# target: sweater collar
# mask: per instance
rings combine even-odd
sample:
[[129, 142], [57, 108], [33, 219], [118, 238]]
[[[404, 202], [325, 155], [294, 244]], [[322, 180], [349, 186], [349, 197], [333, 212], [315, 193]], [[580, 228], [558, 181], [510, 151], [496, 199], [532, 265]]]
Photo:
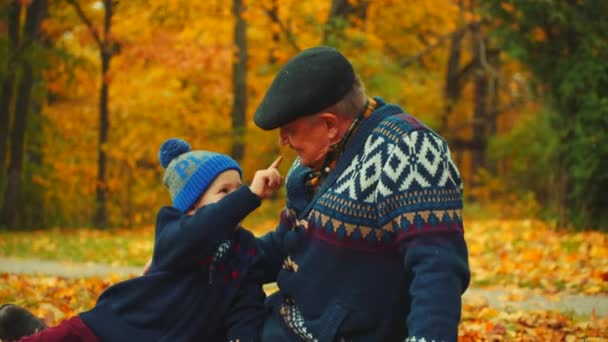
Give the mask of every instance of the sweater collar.
[[380, 97], [374, 97], [376, 103], [376, 108], [367, 119], [363, 120], [357, 130], [346, 143], [344, 147], [344, 151], [339, 155], [334, 168], [329, 173], [324, 181], [319, 186], [315, 195], [303, 211], [299, 213], [299, 218], [304, 218], [312, 208], [316, 202], [335, 182], [352, 161], [354, 157], [360, 150], [373, 129], [382, 121], [386, 118], [393, 115], [405, 113], [399, 106], [385, 103]]
[[335, 167], [340, 156], [343, 152], [347, 143], [348, 143], [361, 124], [365, 120], [374, 112], [377, 106], [377, 100], [369, 98], [364, 107], [356, 117], [340, 140], [340, 141], [330, 147], [324, 162], [320, 168], [316, 170], [313, 169], [309, 175], [309, 179], [306, 181], [306, 185], [310, 187], [315, 191], [316, 191], [318, 187]]

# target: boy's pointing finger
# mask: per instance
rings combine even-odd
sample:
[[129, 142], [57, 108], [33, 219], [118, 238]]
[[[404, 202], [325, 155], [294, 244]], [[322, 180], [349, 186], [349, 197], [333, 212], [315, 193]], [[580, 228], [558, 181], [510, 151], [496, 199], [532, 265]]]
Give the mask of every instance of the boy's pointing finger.
[[271, 164], [270, 168], [278, 168], [278, 167], [280, 164], [283, 158], [284, 157], [280, 156]]

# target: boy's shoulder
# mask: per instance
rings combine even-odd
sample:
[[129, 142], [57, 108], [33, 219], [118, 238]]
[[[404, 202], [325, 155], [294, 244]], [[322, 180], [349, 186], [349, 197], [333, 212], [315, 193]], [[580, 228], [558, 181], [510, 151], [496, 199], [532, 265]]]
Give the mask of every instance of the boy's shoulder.
[[157, 227], [158, 228], [163, 225], [172, 220], [178, 219], [184, 215], [185, 214], [178, 209], [174, 207], [170, 206], [163, 206], [161, 207], [160, 207], [157, 213], [157, 217], [156, 221]]
[[159, 230], [161, 229], [170, 223], [180, 219], [185, 215], [183, 212], [176, 208], [171, 206], [162, 206], [158, 211], [155, 224], [155, 230]]

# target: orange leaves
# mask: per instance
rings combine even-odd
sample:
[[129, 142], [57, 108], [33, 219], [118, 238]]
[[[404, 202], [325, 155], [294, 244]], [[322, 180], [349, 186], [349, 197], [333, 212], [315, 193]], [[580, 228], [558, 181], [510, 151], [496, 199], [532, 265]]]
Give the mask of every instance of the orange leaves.
[[522, 258], [523, 261], [531, 263], [537, 263], [543, 260], [543, 254], [540, 250], [533, 248], [531, 248], [523, 253]]
[[473, 284], [482, 285], [513, 285], [541, 289], [549, 294], [564, 291], [591, 294], [608, 293], [608, 284], [605, 280], [608, 269], [608, 237], [604, 234], [596, 232], [582, 232], [570, 233], [557, 231], [549, 228], [547, 224], [541, 221], [529, 220], [478, 220], [465, 222], [465, 235], [469, 248]]
[[507, 2], [501, 2], [500, 6], [501, 6], [502, 9], [509, 13], [510, 13], [514, 12], [515, 8], [514, 5], [511, 4]]
[[530, 33], [531, 36], [533, 41], [538, 42], [543, 42], [547, 40], [547, 35], [546, 30], [540, 27], [535, 27]]
[[[497, 285], [510, 288], [494, 301], [480, 295], [465, 295], [458, 341], [604, 341], [608, 335], [608, 317], [600, 317], [593, 311], [585, 317], [563, 310], [537, 310], [536, 306], [522, 305], [539, 299], [538, 292], [549, 293], [543, 299], [555, 304], [547, 307], [560, 307], [558, 302], [569, 293], [580, 293], [602, 295], [607, 293], [608, 261], [608, 235], [596, 232], [564, 232], [552, 230], [545, 222], [531, 220], [465, 220], [465, 236], [468, 241], [473, 288], [483, 285]], [[42, 232], [0, 234], [0, 254], [71, 259], [119, 264], [143, 264], [151, 254], [153, 229], [149, 226], [131, 230], [117, 230], [106, 232], [91, 230], [54, 230]], [[124, 279], [116, 276], [70, 279], [48, 276], [13, 275], [0, 273], [0, 303], [10, 302], [20, 304], [33, 311], [51, 325], [92, 307], [100, 293], [110, 285]], [[279, 207], [283, 200], [264, 202], [258, 213], [247, 218], [245, 226], [256, 228], [255, 233], [259, 235], [274, 228]], [[276, 291], [276, 284], [264, 286], [267, 294]], [[518, 288], [537, 288], [532, 291]], [[525, 306], [533, 311], [524, 311]]]
[[[491, 307], [484, 301], [471, 301], [464, 304], [462, 310], [462, 318], [459, 330], [459, 341], [580, 341], [604, 341], [608, 334], [608, 317], [598, 317], [594, 312], [587, 318], [554, 311], [532, 311], [510, 310], [499, 311]], [[116, 277], [98, 277], [74, 279], [47, 276], [13, 275], [4, 273], [0, 275], [0, 303], [13, 303], [24, 306], [39, 317], [43, 318], [48, 325], [56, 325], [59, 321], [73, 316], [94, 306], [97, 298], [107, 287], [124, 279]], [[265, 287], [266, 293], [272, 293], [277, 289], [273, 283]]]
[[[229, 1], [164, 1], [123, 1], [114, 11], [110, 41], [120, 43], [120, 54], [113, 57], [110, 71], [104, 80], [111, 83], [109, 98], [110, 130], [105, 150], [108, 154], [107, 177], [109, 221], [112, 226], [153, 222], [154, 208], [166, 203], [156, 162], [157, 147], [165, 139], [175, 135], [185, 138], [195, 147], [228, 152], [231, 144], [230, 110], [234, 99], [231, 78], [235, 47], [233, 40], [234, 18]], [[351, 22], [343, 29], [344, 37], [334, 42], [349, 56], [366, 82], [370, 95], [380, 95], [418, 116], [433, 127], [438, 127], [445, 111], [444, 94], [445, 72], [449, 43], [443, 38], [464, 24], [457, 2], [450, 0], [415, 1], [378, 0], [367, 2], [365, 16], [350, 15]], [[47, 196], [61, 222], [80, 225], [92, 215], [97, 167], [96, 151], [98, 121], [99, 53], [86, 26], [78, 18], [70, 6], [58, 2], [51, 5], [49, 18], [43, 29], [70, 58], [54, 58], [45, 74], [46, 86], [57, 98], [45, 107], [44, 162], [50, 176]], [[259, 157], [277, 149], [271, 134], [254, 128], [251, 116], [279, 66], [300, 49], [323, 43], [331, 1], [248, 1], [246, 10], [248, 51], [246, 124], [248, 129], [244, 165], [247, 171], [264, 166]], [[463, 90], [463, 100], [456, 103], [449, 121], [466, 123], [452, 135], [462, 138], [470, 137], [469, 127], [472, 93], [470, 87]], [[97, 1], [80, 1], [98, 28], [103, 14]], [[436, 44], [441, 43], [421, 59], [421, 64], [403, 69], [400, 62]], [[501, 58], [501, 64], [510, 67], [500, 78], [508, 80], [510, 75], [521, 74], [521, 67]], [[468, 49], [463, 46], [462, 67], [470, 60]], [[354, 7], [364, 2], [357, 0], [348, 2]], [[477, 20], [474, 14], [468, 20]]]
[[25, 7], [29, 6], [33, 0], [17, 0], [17, 2], [18, 2], [20, 6]]
[[45, 321], [49, 325], [55, 325], [63, 319], [71, 317], [94, 306], [98, 296], [105, 288], [123, 279], [112, 277], [103, 278], [97, 277], [82, 279], [71, 279], [49, 276], [17, 275], [2, 273], [0, 277], [0, 303], [13, 303], [23, 306]]
[[574, 315], [555, 311], [534, 311], [510, 310], [498, 311], [487, 306], [487, 302], [472, 301], [463, 305], [462, 316], [460, 327], [459, 341], [509, 341], [513, 340], [522, 341], [578, 341], [585, 338], [589, 341], [603, 341], [602, 337], [608, 337], [608, 318], [600, 318], [592, 314], [590, 318], [578, 317]]

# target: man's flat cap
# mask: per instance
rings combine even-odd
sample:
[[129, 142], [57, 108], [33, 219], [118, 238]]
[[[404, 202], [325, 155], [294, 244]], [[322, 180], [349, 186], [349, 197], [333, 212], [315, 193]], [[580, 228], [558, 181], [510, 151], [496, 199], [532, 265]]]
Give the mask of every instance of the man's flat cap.
[[320, 46], [307, 49], [296, 55], [281, 68], [263, 98], [254, 115], [254, 121], [256, 125], [265, 130], [275, 129], [300, 117], [315, 114], [336, 103], [346, 95], [352, 88], [355, 78], [355, 74], [351, 63], [336, 49], [324, 46]]

